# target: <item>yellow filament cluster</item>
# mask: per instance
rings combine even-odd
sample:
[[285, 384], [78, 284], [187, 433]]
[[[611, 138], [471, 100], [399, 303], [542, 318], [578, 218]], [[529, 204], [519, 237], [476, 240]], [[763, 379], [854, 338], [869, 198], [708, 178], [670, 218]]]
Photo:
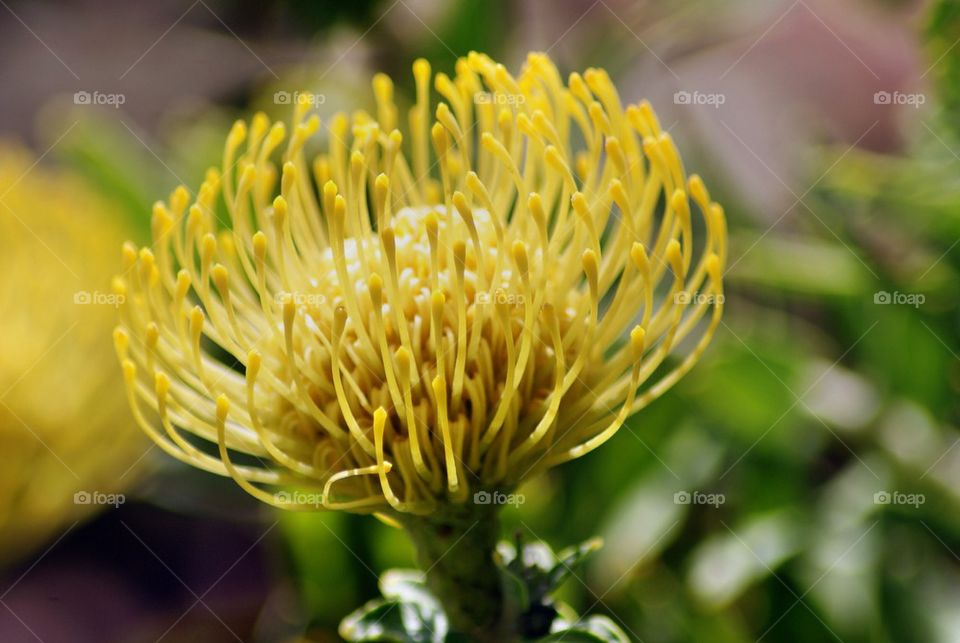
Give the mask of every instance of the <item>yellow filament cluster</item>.
[[109, 284], [115, 268], [114, 251], [125, 235], [117, 212], [70, 171], [51, 168], [27, 150], [9, 142], [0, 142], [0, 389], [0, 566], [60, 535], [74, 522], [101, 508], [92, 497], [118, 493], [138, 477], [132, 465], [147, 447], [142, 435], [133, 424], [125, 401], [115, 393], [122, 382], [111, 359], [109, 334], [117, 315]]
[[[231, 478], [259, 499], [288, 508], [313, 508], [289, 498], [315, 498], [318, 506], [364, 511], [430, 512], [438, 503], [464, 501], [477, 489], [510, 488], [535, 471], [580, 456], [608, 440], [628, 416], [651, 402], [689, 370], [705, 349], [720, 320], [726, 241], [724, 214], [696, 175], [686, 176], [676, 149], [646, 102], [624, 107], [606, 72], [597, 69], [571, 74], [566, 85], [547, 55], [532, 53], [518, 78], [484, 55], [473, 53], [457, 61], [455, 78], [433, 73], [425, 59], [415, 62], [416, 99], [402, 134], [390, 79], [380, 73], [373, 79], [376, 113], [335, 114], [326, 129], [325, 147], [310, 146], [322, 125], [307, 103], [296, 105], [290, 127], [257, 114], [249, 124], [237, 122], [228, 136], [220, 169], [211, 169], [195, 196], [182, 186], [153, 210], [154, 247], [122, 249], [126, 276], [117, 285], [127, 297], [115, 338], [135, 416], [146, 431], [169, 455]], [[315, 490], [315, 496], [276, 496], [277, 485]]]

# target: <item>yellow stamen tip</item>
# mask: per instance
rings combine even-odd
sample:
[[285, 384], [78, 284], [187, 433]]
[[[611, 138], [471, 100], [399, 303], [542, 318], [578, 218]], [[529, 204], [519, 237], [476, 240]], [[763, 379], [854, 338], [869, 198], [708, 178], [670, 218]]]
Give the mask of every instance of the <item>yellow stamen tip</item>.
[[428, 233], [435, 239], [438, 233], [439, 227], [439, 222], [436, 210], [432, 210], [426, 215], [425, 222], [425, 226]]
[[246, 373], [248, 380], [255, 380], [258, 374], [262, 364], [262, 355], [256, 350], [252, 350], [247, 353]]
[[334, 311], [334, 336], [339, 337], [342, 335], [345, 328], [348, 317], [348, 313], [345, 307], [341, 305], [336, 307]]
[[145, 247], [140, 250], [139, 255], [140, 262], [148, 265], [152, 265], [154, 258], [153, 252], [148, 248]]
[[199, 205], [192, 205], [189, 210], [188, 217], [187, 228], [193, 232], [197, 232], [203, 224], [203, 211]]
[[721, 280], [722, 274], [722, 269], [719, 257], [715, 254], [711, 254], [706, 261], [706, 269], [712, 281], [719, 283]]
[[159, 328], [155, 322], [151, 322], [146, 326], [145, 341], [148, 348], [152, 349], [156, 346], [159, 339]]
[[420, 58], [413, 62], [413, 72], [417, 82], [427, 82], [431, 73], [431, 65], [426, 59]]
[[375, 305], [379, 305], [382, 301], [383, 279], [376, 273], [372, 273], [367, 281], [368, 287], [372, 300]]
[[591, 220], [591, 215], [588, 203], [586, 198], [580, 191], [573, 194], [571, 199], [571, 203], [576, 213], [585, 220]]
[[181, 269], [177, 274], [177, 278], [175, 292], [175, 297], [177, 301], [182, 301], [191, 287], [191, 279], [189, 274], [185, 269]]
[[335, 218], [339, 221], [343, 221], [346, 216], [346, 212], [347, 208], [346, 201], [343, 196], [338, 194], [334, 199], [334, 209], [333, 213]]
[[383, 73], [378, 73], [373, 76], [372, 83], [373, 89], [378, 99], [384, 101], [388, 101], [392, 100], [393, 94], [393, 83], [390, 77]]
[[528, 263], [527, 248], [524, 242], [517, 240], [512, 245], [511, 252], [521, 276], [526, 277], [529, 267]]
[[453, 203], [458, 212], [469, 226], [473, 219], [471, 209], [468, 204], [465, 196], [460, 191], [455, 191], [453, 197]]
[[155, 375], [155, 392], [158, 398], [165, 398], [169, 392], [170, 384], [169, 376], [162, 372], [157, 372]]
[[672, 239], [668, 244], [666, 248], [666, 257], [672, 268], [675, 274], [679, 277], [683, 277], [682, 254], [680, 243], [676, 239]]
[[588, 249], [582, 253], [581, 257], [583, 268], [585, 272], [591, 280], [596, 280], [599, 270], [599, 262], [596, 253], [592, 250]]
[[[201, 244], [201, 256], [204, 262], [210, 262], [217, 251], [217, 241], [215, 236], [211, 232], [204, 235]], [[141, 261], [144, 261], [144, 255], [141, 253]]]
[[400, 374], [409, 378], [411, 363], [412, 362], [410, 353], [406, 348], [401, 346], [395, 352], [395, 357]]
[[267, 239], [265, 234], [261, 231], [257, 231], [252, 238], [253, 249], [255, 258], [260, 261], [263, 261], [266, 255], [267, 249]]
[[284, 163], [282, 170], [281, 187], [281, 193], [288, 196], [294, 188], [297, 178], [297, 172], [296, 167], [293, 162], [288, 161]]
[[537, 219], [545, 219], [545, 215], [543, 209], [543, 203], [540, 194], [533, 192], [528, 195], [528, 207]]
[[702, 179], [698, 174], [693, 174], [688, 179], [688, 187], [691, 193], [697, 202], [706, 203], [710, 202], [710, 197]]
[[170, 200], [172, 209], [177, 212], [182, 212], [188, 203], [190, 198], [188, 189], [184, 185], [179, 185], [174, 189]]
[[631, 247], [631, 258], [638, 270], [642, 273], [647, 273], [649, 269], [649, 260], [645, 249], [642, 244], [638, 242], [634, 242]]
[[136, 379], [137, 371], [136, 366], [132, 360], [125, 358], [122, 364], [122, 368], [125, 380], [130, 387]]
[[222, 295], [229, 291], [229, 274], [227, 269], [221, 264], [216, 264], [211, 271], [211, 276], [218, 290]]
[[114, 276], [111, 281], [111, 289], [113, 293], [120, 296], [124, 301], [127, 293], [127, 284], [126, 280], [119, 276]]
[[434, 123], [431, 129], [431, 135], [435, 149], [440, 156], [447, 152], [448, 144], [447, 130], [439, 123]]
[[229, 400], [225, 394], [220, 394], [216, 400], [216, 414], [218, 422], [224, 423], [229, 413], [230, 405]]
[[134, 266], [137, 260], [137, 252], [136, 247], [132, 242], [128, 241], [123, 244], [121, 252], [122, 264], [125, 270], [128, 271]]
[[190, 324], [193, 335], [198, 335], [202, 329], [205, 318], [203, 311], [199, 306], [194, 306], [191, 311], [190, 316]]
[[234, 122], [228, 136], [227, 143], [227, 147], [235, 147], [241, 144], [245, 140], [247, 133], [246, 123], [240, 119]]
[[635, 360], [639, 360], [642, 356], [645, 348], [645, 330], [640, 326], [638, 325], [633, 327], [630, 333], [631, 346]]
[[671, 198], [671, 206], [683, 222], [689, 221], [690, 215], [690, 210], [686, 192], [680, 189], [676, 189]]
[[113, 332], [114, 347], [117, 354], [120, 359], [126, 359], [129, 343], [129, 335], [126, 330], [120, 327], [116, 327]]
[[329, 180], [324, 184], [323, 189], [323, 194], [325, 198], [333, 199], [338, 193], [338, 189], [336, 184], [333, 180]]

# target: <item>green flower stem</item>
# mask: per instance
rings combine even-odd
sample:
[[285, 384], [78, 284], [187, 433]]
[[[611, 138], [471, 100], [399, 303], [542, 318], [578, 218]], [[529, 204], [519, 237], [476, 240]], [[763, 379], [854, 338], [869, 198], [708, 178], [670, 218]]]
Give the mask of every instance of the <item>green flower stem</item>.
[[469, 498], [465, 504], [449, 505], [428, 516], [405, 516], [400, 520], [416, 546], [418, 562], [425, 572], [431, 593], [441, 601], [452, 629], [481, 642], [503, 642], [511, 639], [501, 583], [493, 558], [499, 535], [498, 506], [476, 504]]

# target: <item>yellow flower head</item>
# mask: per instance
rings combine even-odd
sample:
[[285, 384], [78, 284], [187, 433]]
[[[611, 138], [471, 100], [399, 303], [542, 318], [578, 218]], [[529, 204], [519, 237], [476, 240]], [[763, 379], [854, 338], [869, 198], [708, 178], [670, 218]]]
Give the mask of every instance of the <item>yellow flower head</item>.
[[128, 467], [144, 449], [143, 437], [134, 427], [124, 401], [111, 393], [121, 384], [115, 368], [101, 358], [110, 350], [109, 329], [115, 324], [117, 299], [109, 291], [110, 277], [116, 266], [111, 258], [124, 233], [111, 215], [111, 209], [74, 175], [48, 169], [23, 149], [4, 142], [0, 147], [0, 421], [0, 563], [39, 545], [87, 514], [121, 489]]
[[[194, 197], [181, 187], [154, 209], [154, 249], [124, 247], [127, 300], [115, 338], [135, 414], [146, 432], [173, 457], [226, 476], [265, 502], [292, 508], [319, 506], [364, 511], [430, 512], [438, 503], [462, 501], [477, 490], [511, 488], [532, 472], [585, 454], [609, 439], [629, 415], [648, 404], [686, 373], [701, 355], [720, 320], [726, 239], [723, 210], [712, 202], [699, 176], [686, 176], [676, 149], [646, 101], [624, 108], [606, 72], [594, 68], [563, 81], [547, 55], [532, 53], [518, 78], [484, 55], [473, 53], [457, 61], [455, 78], [434, 74], [424, 59], [413, 64], [417, 103], [409, 111], [409, 137], [401, 133], [390, 78], [375, 75], [376, 114], [333, 115], [323, 152], [308, 145], [321, 126], [309, 100], [296, 100], [291, 131], [258, 113], [248, 125], [237, 121], [227, 138], [221, 170], [211, 170]], [[268, 493], [262, 485], [293, 485], [302, 492]], [[218, 457], [201, 444], [217, 445]]]

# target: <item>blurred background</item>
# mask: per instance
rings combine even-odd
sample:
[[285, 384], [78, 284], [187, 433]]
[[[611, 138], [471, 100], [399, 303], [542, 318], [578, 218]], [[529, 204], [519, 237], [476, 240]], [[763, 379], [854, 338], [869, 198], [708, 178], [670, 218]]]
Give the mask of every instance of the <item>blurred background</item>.
[[[84, 471], [134, 424], [123, 409], [93, 423], [103, 397], [73, 421], [33, 414], [32, 407], [57, 404], [88, 371], [118, 374], [112, 354], [77, 341], [69, 319], [109, 306], [109, 271], [89, 277], [76, 267], [115, 259], [94, 249], [66, 263], [45, 236], [123, 236], [146, 242], [151, 204], [181, 183], [195, 187], [218, 157], [231, 121], [259, 109], [283, 119], [290, 106], [276, 96], [304, 89], [322, 95], [321, 115], [372, 105], [369, 77], [379, 70], [394, 76], [399, 94], [412, 91], [411, 62], [421, 55], [449, 74], [458, 55], [482, 50], [517, 71], [529, 50], [547, 51], [564, 73], [603, 65], [627, 102], [648, 98], [681, 148], [689, 172], [699, 172], [727, 212], [731, 236], [725, 321], [701, 364], [672, 391], [629, 422], [610, 445], [521, 488], [525, 502], [505, 512], [505, 530], [563, 547], [599, 534], [606, 545], [564, 588], [562, 597], [582, 612], [609, 614], [634, 641], [659, 642], [843, 641], [957, 643], [960, 639], [960, 128], [960, 2], [953, 0], [511, 0], [387, 0], [255, 2], [251, 0], [0, 2], [0, 147], [20, 159], [0, 180], [1, 229], [36, 242], [28, 261], [0, 264], [6, 284], [49, 273], [62, 288], [63, 325], [26, 366], [0, 353], [0, 433], [4, 475], [0, 526], [17, 541], [0, 540], [0, 642], [336, 641], [338, 620], [376, 594], [378, 573], [413, 561], [405, 536], [371, 518], [340, 514], [280, 515], [260, 506], [230, 482], [178, 465], [144, 441], [112, 458], [92, 481]], [[45, 319], [48, 311], [4, 296], [0, 332], [18, 346], [33, 324], [14, 324], [15, 312]], [[43, 362], [60, 376], [37, 382], [39, 396], [26, 393], [20, 376]], [[22, 512], [54, 497], [74, 500], [49, 511], [35, 529]], [[53, 184], [74, 186], [61, 204], [40, 198]], [[40, 225], [48, 209], [75, 227]], [[78, 364], [58, 354], [77, 345], [86, 351]], [[33, 443], [32, 456], [6, 446], [14, 439]], [[24, 194], [38, 172], [48, 177]]]

